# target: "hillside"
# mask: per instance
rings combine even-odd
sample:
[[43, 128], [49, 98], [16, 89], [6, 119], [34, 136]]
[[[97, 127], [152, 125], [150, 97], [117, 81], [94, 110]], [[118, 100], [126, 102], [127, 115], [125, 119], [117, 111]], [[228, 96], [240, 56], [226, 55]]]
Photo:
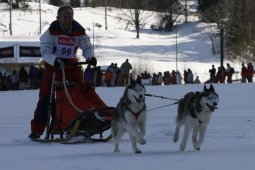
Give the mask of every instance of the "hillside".
[[[220, 56], [212, 54], [212, 44], [210, 38], [211, 28], [205, 23], [200, 23], [196, 17], [189, 17], [189, 23], [177, 26], [177, 35], [175, 29], [171, 32], [157, 32], [150, 29], [151, 24], [157, 23], [159, 14], [154, 12], [143, 11], [141, 15], [143, 26], [141, 30], [140, 39], [135, 39], [136, 35], [134, 27], [130, 21], [129, 10], [112, 8], [108, 8], [107, 14], [107, 23], [108, 29], [105, 31], [104, 8], [78, 8], [73, 10], [75, 11], [74, 18], [86, 28], [87, 34], [91, 37], [91, 41], [95, 47], [95, 52], [97, 56], [99, 65], [108, 65], [112, 62], [120, 64], [129, 58], [134, 67], [144, 70], [147, 70], [151, 73], [161, 71], [161, 72], [174, 70], [176, 69], [183, 73], [183, 70], [189, 68], [204, 81], [208, 79], [208, 70], [212, 64], [219, 66], [220, 62]], [[39, 39], [39, 15], [37, 3], [31, 3], [32, 9], [29, 11], [13, 10], [12, 15], [13, 36], [9, 36], [8, 28], [9, 20], [9, 12], [5, 10], [0, 11], [0, 30], [2, 31], [1, 46], [7, 41], [22, 39]], [[57, 7], [46, 4], [42, 4], [42, 32], [46, 30], [51, 22], [55, 20]], [[240, 65], [231, 62], [234, 67], [239, 71]], [[196, 63], [200, 63], [198, 68]], [[95, 26], [100, 24], [101, 27]], [[176, 49], [176, 41], [177, 43], [177, 52]]]

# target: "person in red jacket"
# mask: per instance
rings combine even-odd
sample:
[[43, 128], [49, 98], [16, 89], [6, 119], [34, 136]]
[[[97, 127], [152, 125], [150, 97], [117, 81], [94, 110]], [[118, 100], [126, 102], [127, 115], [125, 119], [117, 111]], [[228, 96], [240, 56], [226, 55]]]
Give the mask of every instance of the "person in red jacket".
[[[57, 14], [57, 20], [53, 21], [48, 29], [41, 35], [40, 40], [40, 50], [43, 58], [45, 62], [45, 67], [44, 76], [40, 86], [39, 99], [37, 106], [35, 110], [33, 119], [31, 121], [31, 134], [28, 136], [33, 140], [39, 138], [43, 133], [45, 129], [47, 123], [49, 100], [50, 96], [53, 73], [54, 69], [56, 72], [56, 79], [61, 82], [62, 76], [60, 65], [64, 65], [68, 63], [74, 63], [79, 61], [76, 55], [77, 49], [81, 48], [83, 57], [92, 65], [95, 66], [97, 63], [92, 45], [91, 44], [89, 36], [85, 34], [85, 29], [76, 21], [72, 18], [74, 13], [72, 7], [65, 5], [59, 8]], [[75, 81], [73, 82], [83, 83], [83, 74], [79, 66], [65, 67], [64, 68], [66, 80], [70, 82]], [[99, 97], [94, 90], [90, 90], [87, 94], [86, 98], [86, 106], [91, 108], [98, 106], [106, 106], [105, 104]]]
[[253, 82], [253, 79], [254, 71], [252, 63], [248, 63], [247, 70], [247, 78], [248, 82]]

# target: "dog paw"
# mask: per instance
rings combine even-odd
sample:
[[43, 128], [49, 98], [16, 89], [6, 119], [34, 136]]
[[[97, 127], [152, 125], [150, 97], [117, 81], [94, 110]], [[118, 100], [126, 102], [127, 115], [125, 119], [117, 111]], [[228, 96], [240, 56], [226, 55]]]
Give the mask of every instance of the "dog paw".
[[119, 148], [117, 147], [115, 147], [114, 150], [114, 152], [120, 152]]
[[174, 142], [176, 143], [178, 141], [178, 137], [174, 136], [173, 141]]
[[139, 143], [142, 145], [146, 144], [146, 140], [143, 138], [141, 139], [140, 139]]
[[118, 149], [114, 149], [114, 152], [120, 152], [120, 150]]
[[196, 144], [192, 147], [196, 150], [200, 150], [200, 146], [197, 144]]
[[141, 154], [143, 152], [141, 150], [137, 150], [136, 149], [135, 154]]
[[180, 150], [183, 151], [185, 150], [186, 146], [180, 145]]

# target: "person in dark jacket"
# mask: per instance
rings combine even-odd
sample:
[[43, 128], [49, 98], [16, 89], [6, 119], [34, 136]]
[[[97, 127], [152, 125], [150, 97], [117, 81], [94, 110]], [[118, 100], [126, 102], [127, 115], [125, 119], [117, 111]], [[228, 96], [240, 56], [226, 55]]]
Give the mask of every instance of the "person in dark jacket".
[[210, 81], [211, 83], [215, 83], [216, 70], [213, 64], [212, 67], [209, 71], [210, 75]]
[[130, 64], [128, 59], [126, 59], [126, 61], [122, 64], [120, 68], [121, 74], [121, 86], [127, 86], [129, 82], [129, 78], [130, 70], [132, 69], [132, 65]]
[[247, 69], [245, 65], [243, 64], [245, 63], [242, 63], [241, 74], [241, 78], [242, 76], [241, 81], [242, 83], [246, 83], [247, 75]]
[[97, 66], [96, 71], [96, 82], [95, 86], [98, 86], [96, 87], [101, 86], [102, 86], [102, 79], [103, 73], [101, 69], [101, 66]]
[[21, 66], [20, 70], [19, 71], [19, 83], [20, 81], [19, 85], [19, 89], [26, 89], [27, 86], [28, 74], [24, 67], [25, 66]]
[[232, 67], [231, 67], [229, 63], [227, 63], [226, 75], [227, 77], [227, 83], [232, 83], [232, 77], [234, 73], [234, 71]]

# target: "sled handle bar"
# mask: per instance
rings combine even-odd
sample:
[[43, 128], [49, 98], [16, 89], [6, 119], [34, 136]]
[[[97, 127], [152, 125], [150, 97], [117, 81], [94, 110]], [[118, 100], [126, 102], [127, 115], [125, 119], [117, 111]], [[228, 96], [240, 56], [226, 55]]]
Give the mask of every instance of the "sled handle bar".
[[88, 64], [90, 63], [87, 61], [83, 61], [85, 62], [81, 62], [67, 63], [64, 65], [68, 66], [76, 66]]

